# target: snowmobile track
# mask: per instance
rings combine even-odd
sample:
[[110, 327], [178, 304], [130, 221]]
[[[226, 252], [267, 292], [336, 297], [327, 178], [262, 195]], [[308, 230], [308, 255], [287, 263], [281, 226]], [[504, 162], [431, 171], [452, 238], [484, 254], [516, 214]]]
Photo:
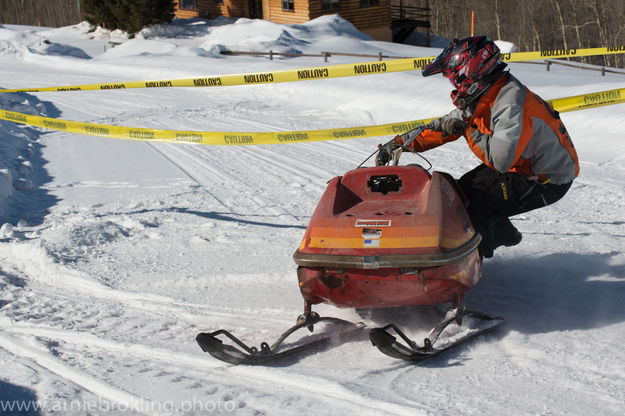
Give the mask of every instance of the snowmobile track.
[[[304, 395], [312, 399], [324, 401], [331, 408], [345, 406], [349, 402], [349, 409], [358, 408], [358, 414], [372, 415], [382, 413], [392, 415], [414, 415], [415, 408], [396, 403], [382, 402], [369, 398], [370, 394], [364, 391], [360, 394], [341, 384], [305, 375], [295, 375], [276, 368], [270, 372], [252, 367], [234, 367], [191, 354], [149, 347], [144, 345], [120, 343], [99, 338], [89, 334], [72, 331], [43, 328], [33, 325], [21, 324], [12, 328], [2, 328], [12, 335], [0, 335], [0, 346], [15, 355], [33, 360], [38, 365], [69, 380], [99, 396], [114, 402], [138, 403], [138, 409], [149, 408], [149, 400], [120, 389], [83, 372], [55, 357], [32, 338], [43, 338], [66, 343], [86, 346], [111, 353], [134, 356], [175, 366], [184, 366], [188, 375], [193, 374], [199, 379], [206, 379], [226, 385], [243, 385], [271, 394], [277, 388], [289, 390], [298, 395]], [[26, 344], [27, 339], [31, 347], [25, 349], [20, 347]]]

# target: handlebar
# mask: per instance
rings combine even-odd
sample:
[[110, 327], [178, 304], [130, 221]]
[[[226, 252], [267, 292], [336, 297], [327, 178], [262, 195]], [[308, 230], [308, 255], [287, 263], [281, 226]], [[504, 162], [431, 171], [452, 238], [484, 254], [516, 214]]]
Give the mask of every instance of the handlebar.
[[[410, 152], [420, 157], [426, 161], [429, 166], [428, 170], [432, 168], [431, 163], [424, 157], [419, 153], [415, 152], [410, 146], [410, 145], [414, 140], [417, 137], [425, 130], [432, 127], [428, 124], [423, 125], [419, 126], [412, 131], [416, 131], [412, 138], [405, 142], [403, 145], [391, 150], [390, 159], [383, 165], [388, 165], [390, 161], [393, 166], [397, 166], [402, 153], [405, 151]], [[395, 143], [395, 137], [389, 141], [383, 144], [379, 145], [377, 149], [364, 160], [357, 168], [361, 167], [372, 157], [378, 153], [383, 149], [391, 149], [391, 145]]]

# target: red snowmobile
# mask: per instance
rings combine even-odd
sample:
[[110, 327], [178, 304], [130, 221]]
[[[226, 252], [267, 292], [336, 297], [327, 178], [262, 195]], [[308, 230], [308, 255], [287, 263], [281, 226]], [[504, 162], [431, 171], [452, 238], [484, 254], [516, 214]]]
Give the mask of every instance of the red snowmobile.
[[[373, 344], [386, 354], [403, 360], [417, 361], [433, 356], [498, 326], [503, 320], [465, 309], [461, 304], [463, 294], [480, 280], [482, 273], [482, 260], [477, 249], [482, 237], [474, 229], [467, 213], [462, 193], [450, 175], [436, 171], [431, 174], [419, 165], [397, 166], [401, 152], [409, 150], [408, 144], [392, 153], [392, 166], [360, 167], [330, 181], [314, 212], [299, 248], [294, 255], [300, 289], [305, 302], [304, 314], [299, 317], [296, 325], [289, 329], [272, 345], [263, 342], [259, 348], [248, 346], [226, 330], [198, 334], [196, 338], [202, 349], [219, 359], [235, 364], [262, 364], [330, 341], [333, 336], [326, 336], [294, 347], [280, 348], [287, 337], [299, 329], [306, 327], [311, 331], [318, 322], [329, 322], [347, 326], [346, 332], [363, 330], [363, 324], [357, 324], [337, 318], [323, 317], [312, 311], [312, 305], [322, 303], [359, 309], [452, 303], [444, 319], [432, 330], [422, 346], [411, 340], [394, 324], [369, 330], [369, 336]], [[434, 345], [442, 331], [453, 322], [459, 325], [466, 316], [489, 322], [488, 327], [473, 332], [441, 348]], [[231, 340], [235, 345], [224, 344], [219, 335]], [[399, 336], [405, 343], [399, 342], [392, 332]]]

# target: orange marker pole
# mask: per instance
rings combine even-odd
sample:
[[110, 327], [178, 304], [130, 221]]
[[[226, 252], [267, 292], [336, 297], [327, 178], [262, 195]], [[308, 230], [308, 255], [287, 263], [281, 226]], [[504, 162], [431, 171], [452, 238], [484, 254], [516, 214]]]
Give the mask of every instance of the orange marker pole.
[[474, 36], [474, 25], [475, 13], [476, 12], [472, 11], [471, 18], [471, 36]]

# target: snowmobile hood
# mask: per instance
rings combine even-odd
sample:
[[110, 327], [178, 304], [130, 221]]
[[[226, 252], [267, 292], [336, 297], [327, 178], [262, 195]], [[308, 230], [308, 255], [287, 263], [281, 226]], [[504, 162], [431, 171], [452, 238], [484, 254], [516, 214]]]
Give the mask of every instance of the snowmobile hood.
[[[341, 256], [345, 259], [367, 258], [371, 259], [375, 256], [414, 256], [429, 261], [429, 265], [437, 265], [456, 260], [476, 248], [480, 238], [473, 228], [454, 180], [447, 174], [435, 172], [431, 175], [418, 165], [361, 168], [347, 172], [343, 177], [335, 177], [329, 183], [312, 217], [301, 244], [294, 256], [297, 265], [310, 266], [317, 260], [317, 266], [321, 266], [331, 258], [338, 261]], [[354, 266], [360, 268], [385, 267], [384, 264], [372, 265]]]

